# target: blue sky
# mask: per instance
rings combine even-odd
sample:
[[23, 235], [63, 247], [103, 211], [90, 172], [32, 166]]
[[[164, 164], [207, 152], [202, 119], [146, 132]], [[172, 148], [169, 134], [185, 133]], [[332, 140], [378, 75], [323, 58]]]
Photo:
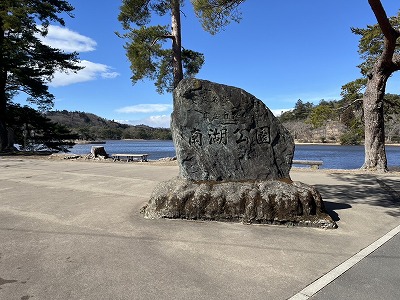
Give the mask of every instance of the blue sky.
[[[194, 14], [189, 0], [182, 9], [182, 37], [183, 47], [205, 53], [205, 65], [196, 77], [242, 88], [263, 101], [274, 113], [293, 108], [298, 99], [317, 103], [322, 99], [329, 100], [340, 99], [341, 86], [359, 77], [358, 65], [360, 61], [357, 51], [358, 37], [351, 33], [350, 27], [363, 27], [377, 22], [366, 0], [306, 1], [291, 0], [277, 1], [248, 0], [241, 6], [242, 20], [239, 24], [231, 23], [225, 30], [214, 36], [204, 31]], [[90, 112], [105, 118], [131, 124], [145, 124], [156, 127], [169, 127], [169, 118], [172, 111], [172, 94], [161, 95], [156, 92], [153, 82], [145, 80], [133, 86], [130, 80], [130, 65], [125, 54], [124, 41], [116, 36], [115, 31], [123, 32], [117, 18], [121, 1], [69, 0], [75, 8], [73, 20], [67, 16], [65, 28], [51, 27], [46, 42], [66, 51], [78, 51], [85, 69], [75, 74], [57, 74], [50, 84], [50, 90], [56, 97], [54, 109]], [[382, 0], [388, 16], [395, 15], [400, 7], [398, 1]], [[389, 81], [387, 92], [399, 93], [395, 86], [396, 76]], [[170, 18], [155, 18], [155, 23], [168, 24]], [[20, 95], [19, 101], [27, 97]]]

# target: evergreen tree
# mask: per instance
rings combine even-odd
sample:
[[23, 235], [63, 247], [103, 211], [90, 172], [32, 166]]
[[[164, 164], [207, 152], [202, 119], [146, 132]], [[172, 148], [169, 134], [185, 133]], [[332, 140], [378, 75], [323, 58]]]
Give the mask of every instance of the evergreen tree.
[[365, 92], [363, 96], [363, 104], [365, 131], [365, 160], [362, 168], [372, 170], [387, 171], [387, 161], [385, 149], [384, 107], [383, 103], [387, 81], [392, 74], [400, 69], [400, 47], [397, 41], [400, 36], [400, 14], [391, 18], [388, 18], [380, 0], [368, 0], [372, 10], [378, 22], [376, 25], [369, 26], [365, 29], [353, 28], [353, 32], [361, 36], [359, 44], [359, 52], [364, 61], [360, 66], [361, 72], [366, 78]]
[[241, 3], [245, 2], [245, 0], [191, 0], [197, 17], [201, 20], [202, 25], [203, 29], [212, 34], [216, 34], [217, 33], [226, 26], [232, 21], [239, 22], [241, 19], [241, 14], [238, 8]]
[[314, 108], [311, 112], [309, 116], [309, 120], [308, 122], [313, 125], [313, 128], [318, 128], [324, 126], [328, 120], [332, 119], [333, 115], [333, 110], [331, 106], [323, 103]]
[[52, 122], [51, 120], [35, 110], [27, 106], [22, 107], [18, 105], [9, 105], [7, 117], [6, 121], [7, 127], [13, 131], [14, 140], [13, 142], [21, 145], [23, 150], [33, 151], [43, 149], [68, 152], [68, 147], [74, 145], [73, 139], [74, 140], [78, 139], [78, 135], [73, 133], [65, 126]]
[[[185, 0], [122, 0], [122, 4], [118, 18], [127, 33], [117, 35], [128, 40], [125, 46], [127, 56], [131, 63], [132, 79], [133, 84], [145, 78], [149, 78], [155, 82], [156, 89], [160, 93], [172, 91], [184, 77], [190, 77], [196, 75], [204, 63], [204, 58], [203, 54], [182, 47], [181, 34], [181, 8], [184, 4]], [[244, 0], [191, 0], [196, 13], [201, 20], [204, 28], [213, 34], [229, 23], [230, 18], [237, 21], [238, 17], [237, 7]], [[161, 25], [149, 26], [153, 14], [160, 16], [171, 14], [171, 25]], [[168, 39], [172, 40], [172, 48], [164, 48], [164, 42]]]
[[71, 70], [75, 71], [81, 69], [77, 65], [77, 53], [65, 53], [42, 43], [40, 36], [46, 36], [50, 22], [65, 25], [63, 18], [59, 16], [62, 12], [71, 16], [73, 8], [67, 1], [61, 0], [1, 0], [0, 5], [0, 151], [4, 150], [9, 146], [7, 129], [5, 121], [9, 104], [16, 93], [23, 92], [29, 96], [28, 101], [37, 105], [41, 109], [50, 108], [53, 104], [54, 97], [48, 90], [47, 82], [51, 79], [56, 70]]

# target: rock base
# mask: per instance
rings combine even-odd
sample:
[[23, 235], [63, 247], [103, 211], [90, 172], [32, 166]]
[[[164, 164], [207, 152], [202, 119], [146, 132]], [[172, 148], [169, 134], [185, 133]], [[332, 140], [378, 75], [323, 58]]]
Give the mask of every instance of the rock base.
[[313, 187], [300, 182], [269, 180], [248, 182], [195, 182], [177, 178], [159, 184], [154, 190], [149, 202], [143, 209], [144, 216], [149, 219], [170, 218], [179, 219], [226, 221], [261, 224], [295, 225], [325, 228], [337, 228], [336, 224], [325, 211], [324, 204], [318, 191]]

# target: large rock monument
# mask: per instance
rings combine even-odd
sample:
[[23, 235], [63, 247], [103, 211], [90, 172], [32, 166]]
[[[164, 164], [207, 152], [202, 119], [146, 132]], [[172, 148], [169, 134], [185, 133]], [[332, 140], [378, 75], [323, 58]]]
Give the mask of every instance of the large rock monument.
[[197, 79], [184, 79], [174, 91], [174, 108], [171, 125], [180, 171], [179, 177], [159, 184], [154, 190], [150, 200], [143, 210], [145, 218], [175, 218], [242, 222], [247, 223], [287, 224], [331, 228], [335, 228], [336, 224], [326, 212], [319, 192], [313, 187], [300, 182], [293, 182], [289, 176], [294, 150], [294, 143], [292, 137], [262, 102], [250, 94], [241, 89]]

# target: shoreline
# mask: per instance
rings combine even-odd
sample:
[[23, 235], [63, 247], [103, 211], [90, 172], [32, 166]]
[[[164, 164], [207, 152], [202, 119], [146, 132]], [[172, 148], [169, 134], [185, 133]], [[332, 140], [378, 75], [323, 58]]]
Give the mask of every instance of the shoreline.
[[[175, 160], [162, 159], [156, 160], [149, 160], [148, 162], [134, 161], [130, 162], [122, 161], [116, 161], [114, 162], [112, 158], [102, 159], [88, 159], [83, 155], [70, 153], [60, 154], [35, 154], [30, 153], [26, 154], [0, 154], [0, 162], [2, 159], [35, 160], [62, 161], [82, 162], [91, 163], [117, 164], [122, 166], [132, 164], [132, 165], [153, 166], [174, 166], [178, 167], [178, 162]], [[359, 168], [355, 169], [331, 169], [325, 168], [314, 169], [307, 167], [296, 167], [292, 165], [291, 171], [298, 172], [323, 173], [333, 174], [336, 173], [359, 174], [364, 174], [389, 175], [400, 176], [400, 166], [390, 166], [388, 172], [383, 173], [378, 171], [364, 170]]]
[[[75, 141], [76, 144], [105, 144], [109, 141], [135, 141], [139, 142], [152, 141], [173, 141], [171, 140], [150, 139], [118, 139], [114, 140], [106, 140], [90, 141], [85, 140]], [[339, 143], [332, 143], [312, 142], [301, 142], [295, 141], [294, 144], [297, 145], [312, 145], [321, 146], [325, 145], [330, 146], [362, 146], [365, 144], [353, 145], [342, 145]], [[385, 143], [385, 146], [399, 146], [400, 148], [400, 143]]]
[[[364, 144], [354, 145], [342, 145], [339, 143], [321, 143], [303, 142], [295, 142], [295, 145], [308, 145], [325, 146], [323, 145], [332, 146], [364, 146]], [[400, 145], [400, 143], [385, 143], [385, 146], [392, 146], [399, 147]]]

